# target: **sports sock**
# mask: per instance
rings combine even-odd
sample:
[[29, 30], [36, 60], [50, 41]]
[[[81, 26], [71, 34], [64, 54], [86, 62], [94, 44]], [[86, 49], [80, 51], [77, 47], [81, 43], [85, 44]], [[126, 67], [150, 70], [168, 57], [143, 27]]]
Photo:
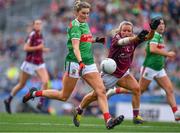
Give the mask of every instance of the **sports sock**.
[[44, 97], [40, 97], [39, 103], [37, 104], [43, 105], [44, 99]]
[[116, 88], [115, 91], [116, 95], [117, 94], [121, 93], [121, 88]]
[[178, 109], [177, 106], [173, 107], [172, 106], [172, 110], [174, 114]]
[[7, 99], [8, 102], [10, 103], [12, 101], [13, 97], [14, 96], [10, 95], [9, 96]]
[[139, 109], [137, 108], [135, 109], [133, 109], [133, 117], [137, 117], [139, 114]]
[[106, 121], [107, 122], [111, 117], [111, 116], [108, 112], [103, 114], [105, 122]]
[[77, 112], [80, 116], [83, 112], [83, 110], [79, 105], [76, 109]]
[[41, 97], [42, 95], [42, 90], [37, 91], [33, 92], [32, 96], [33, 95], [35, 97]]

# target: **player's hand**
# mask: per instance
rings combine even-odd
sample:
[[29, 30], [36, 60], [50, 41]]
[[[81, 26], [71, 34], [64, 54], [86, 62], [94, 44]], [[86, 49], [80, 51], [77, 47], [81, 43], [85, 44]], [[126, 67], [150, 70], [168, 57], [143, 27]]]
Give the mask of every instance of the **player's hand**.
[[79, 63], [79, 75], [82, 76], [82, 72], [85, 67], [85, 65], [81, 60]]
[[44, 44], [41, 44], [37, 46], [37, 50], [43, 50], [44, 46]]
[[47, 47], [43, 48], [43, 52], [51, 52], [51, 49], [49, 48], [45, 48]]
[[95, 42], [105, 44], [106, 40], [106, 38], [104, 37], [96, 37], [95, 40]]
[[168, 57], [171, 59], [175, 59], [176, 54], [175, 53], [174, 51], [169, 51], [168, 53]]
[[146, 39], [146, 35], [150, 32], [146, 30], [142, 30], [137, 36], [140, 41], [145, 41]]
[[156, 30], [158, 26], [160, 23], [161, 18], [160, 17], [156, 17], [152, 19], [149, 25], [151, 26], [149, 27], [153, 30]]

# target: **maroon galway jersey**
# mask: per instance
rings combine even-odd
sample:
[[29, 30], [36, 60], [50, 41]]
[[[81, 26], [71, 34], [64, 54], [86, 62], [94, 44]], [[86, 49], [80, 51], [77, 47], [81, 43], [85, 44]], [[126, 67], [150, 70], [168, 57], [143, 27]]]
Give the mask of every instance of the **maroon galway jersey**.
[[114, 59], [117, 65], [116, 71], [112, 74], [114, 76], [118, 78], [121, 78], [126, 72], [129, 68], [132, 62], [135, 49], [141, 42], [139, 41], [127, 44], [128, 45], [121, 46], [117, 44], [119, 42], [117, 41], [121, 39], [121, 38], [119, 34], [116, 34], [112, 39], [112, 40], [109, 52], [108, 58], [110, 58]]
[[[41, 50], [36, 50], [38, 51], [27, 52], [26, 57], [25, 61], [26, 60], [28, 62], [38, 65], [43, 63], [44, 62], [43, 57], [43, 51]], [[26, 42], [27, 44], [24, 45], [37, 46], [41, 44], [45, 42], [43, 42], [43, 38], [42, 34], [39, 33], [35, 31], [32, 31], [29, 35]]]

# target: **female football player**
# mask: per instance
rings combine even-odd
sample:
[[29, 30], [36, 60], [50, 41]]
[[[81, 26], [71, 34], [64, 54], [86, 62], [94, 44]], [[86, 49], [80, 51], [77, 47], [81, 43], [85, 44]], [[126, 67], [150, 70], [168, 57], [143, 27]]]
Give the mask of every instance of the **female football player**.
[[169, 78], [166, 73], [165, 68], [164, 70], [165, 62], [165, 57], [172, 59], [176, 58], [175, 57], [175, 52], [173, 51], [169, 51], [165, 50], [165, 46], [163, 36], [164, 31], [165, 33], [165, 24], [163, 19], [161, 17], [160, 20], [160, 24], [156, 30], [156, 31], [153, 38], [149, 41], [147, 46], [146, 49], [146, 56], [144, 61], [143, 66], [141, 70], [141, 77], [139, 82], [141, 89], [142, 93], [147, 90], [148, 87], [152, 80], [155, 79], [159, 86], [165, 90], [168, 102], [171, 107], [175, 117], [175, 120], [178, 121], [180, 120], [180, 111], [178, 110], [174, 94], [173, 87], [173, 86]]
[[[133, 59], [133, 55], [136, 48], [136, 47], [144, 41], [152, 38], [156, 29], [160, 22], [160, 20], [156, 19], [158, 20], [152, 20], [151, 24], [150, 22], [151, 31], [149, 32], [146, 30], [141, 31], [137, 36], [134, 36], [133, 31], [133, 25], [132, 23], [128, 21], [124, 21], [120, 23], [119, 27], [116, 31], [116, 33], [113, 38], [109, 52], [108, 58], [110, 58], [114, 59], [117, 65], [116, 71], [112, 74], [103, 73], [102, 76], [104, 84], [107, 90], [115, 87], [118, 86], [125, 88], [132, 91], [132, 95], [133, 117], [133, 121], [136, 125], [137, 124], [143, 123], [143, 119], [139, 116], [140, 96], [141, 92], [140, 91], [140, 87], [137, 81], [134, 77], [129, 71], [129, 69]], [[82, 114], [84, 108], [85, 108], [92, 102], [96, 100], [97, 100], [97, 95], [93, 90], [92, 92], [86, 95], [83, 99], [79, 106], [79, 107], [76, 108], [76, 114], [73, 119], [74, 119], [75, 126], [77, 122], [81, 122], [79, 121], [77, 116]]]
[[[84, 2], [76, 1], [75, 12], [76, 10], [75, 14], [76, 18], [72, 21], [70, 23], [67, 32], [67, 39], [68, 37], [67, 45], [69, 52], [66, 57], [65, 68], [65, 73], [63, 77], [63, 87], [61, 91], [53, 90], [44, 90], [38, 91], [34, 88], [31, 89], [30, 92], [25, 95], [22, 102], [26, 102], [30, 99], [36, 97], [45, 97], [62, 101], [67, 101], [71, 94], [74, 89], [78, 79], [81, 77], [93, 88], [97, 95], [97, 98], [99, 106], [103, 114], [106, 126], [109, 129], [111, 129], [122, 122], [124, 117], [120, 116], [114, 119], [112, 119], [110, 114], [109, 113], [108, 104], [105, 92], [105, 88], [99, 73], [98, 72], [96, 65], [94, 62], [91, 46], [92, 46], [92, 42], [98, 42], [102, 39], [97, 38], [94, 40], [90, 31], [89, 28], [87, 21], [89, 15], [90, 9], [90, 4], [86, 2]], [[78, 119], [80, 119], [79, 116]]]
[[[42, 27], [42, 21], [38, 19], [33, 22], [33, 29], [31, 33], [29, 35], [24, 46], [24, 51], [26, 52], [26, 56], [25, 60], [21, 66], [21, 71], [20, 75], [19, 82], [12, 90], [8, 98], [4, 100], [6, 111], [9, 113], [11, 113], [11, 107], [10, 105], [13, 98], [17, 93], [19, 91], [24, 87], [27, 81], [30, 77], [32, 75], [37, 74], [40, 78], [42, 82], [42, 89], [46, 90], [48, 87], [48, 82], [49, 78], [48, 74], [43, 58], [43, 52], [45, 52], [49, 51], [49, 48], [45, 48], [44, 43], [42, 32], [41, 33]], [[41, 98], [37, 106], [40, 110], [41, 109], [43, 102], [43, 98]]]

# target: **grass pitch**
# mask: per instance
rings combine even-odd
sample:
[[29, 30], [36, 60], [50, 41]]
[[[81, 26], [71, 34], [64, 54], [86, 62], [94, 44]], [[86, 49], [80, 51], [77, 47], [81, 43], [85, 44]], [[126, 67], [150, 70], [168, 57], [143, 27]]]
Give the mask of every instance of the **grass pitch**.
[[121, 133], [130, 132], [180, 132], [180, 123], [176, 123], [174, 122], [170, 123], [166, 122], [146, 122], [145, 124], [141, 125], [135, 125], [130, 121], [126, 121], [126, 120], [120, 125], [111, 130], [108, 130], [105, 128], [104, 121], [101, 119], [93, 117], [84, 117], [82, 118], [80, 127], [75, 127], [72, 122], [72, 118], [69, 116], [52, 116], [48, 115], [30, 114], [14, 114], [10, 115], [5, 113], [0, 113], [0, 132], [85, 132], [123, 132]]

